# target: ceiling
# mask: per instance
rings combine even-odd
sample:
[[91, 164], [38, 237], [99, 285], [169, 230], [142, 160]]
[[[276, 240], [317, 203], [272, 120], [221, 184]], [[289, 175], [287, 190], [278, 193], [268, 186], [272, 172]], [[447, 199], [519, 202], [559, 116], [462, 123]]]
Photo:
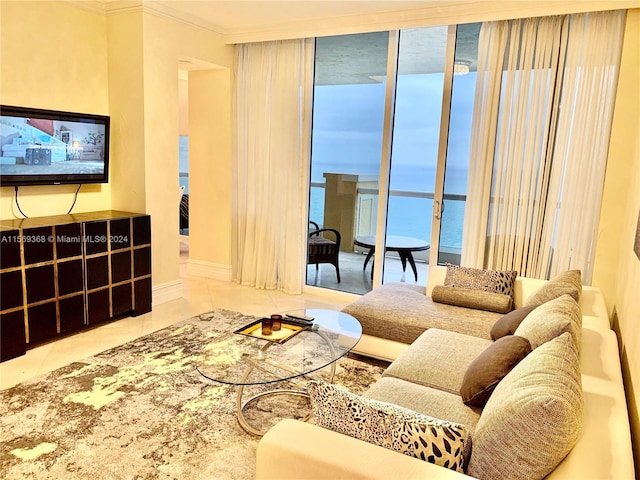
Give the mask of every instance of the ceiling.
[[[386, 75], [387, 69], [388, 35], [386, 31], [349, 35], [346, 41], [344, 36], [319, 37], [316, 46], [316, 84], [325, 85], [378, 83]], [[445, 70], [447, 31], [446, 26], [405, 29], [400, 30], [398, 58], [398, 75], [441, 73]], [[460, 25], [458, 28], [454, 60], [457, 64], [467, 66], [470, 71], [475, 71], [477, 66], [477, 44], [481, 23]]]

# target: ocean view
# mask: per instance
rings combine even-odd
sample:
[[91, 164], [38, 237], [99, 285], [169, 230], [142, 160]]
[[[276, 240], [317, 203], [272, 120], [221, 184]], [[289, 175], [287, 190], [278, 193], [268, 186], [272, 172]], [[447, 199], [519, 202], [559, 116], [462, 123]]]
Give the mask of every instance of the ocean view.
[[[438, 152], [443, 85], [444, 77], [442, 73], [400, 75], [397, 82], [393, 128], [390, 185], [391, 191], [412, 192], [412, 196], [390, 195], [387, 213], [387, 230], [389, 235], [410, 236], [430, 242], [433, 207], [433, 200], [415, 194], [433, 194], [435, 187], [435, 175]], [[314, 98], [311, 182], [316, 185], [324, 183], [324, 172], [379, 175], [382, 148], [385, 84], [384, 80], [379, 83], [324, 85], [315, 87]], [[465, 195], [467, 190], [469, 149], [475, 82], [475, 74], [454, 76], [450, 123], [456, 128], [449, 128], [448, 137], [445, 194]], [[442, 247], [461, 248], [465, 201], [445, 200], [442, 219], [440, 243]], [[311, 190], [310, 207], [310, 219], [323, 225], [324, 213], [324, 188], [315, 185]]]
[[[410, 196], [403, 196], [391, 195], [389, 201], [387, 227], [389, 235], [408, 236], [423, 239], [430, 243], [431, 235], [431, 226], [433, 203], [433, 199]], [[462, 248], [462, 229], [466, 201], [446, 200], [442, 219], [440, 244], [445, 247]], [[407, 172], [405, 181], [399, 181], [400, 189], [393, 180], [395, 171], [392, 171], [392, 190], [397, 190], [427, 193], [433, 193], [433, 187], [427, 189], [422, 185], [434, 185], [433, 175], [429, 175], [425, 172]], [[467, 170], [451, 169], [447, 174], [445, 193], [464, 194], [466, 190]], [[324, 187], [312, 187], [310, 202], [310, 219], [322, 225], [324, 217]], [[335, 173], [341, 170], [331, 169], [326, 171]], [[371, 173], [369, 172], [349, 172], [353, 173]], [[431, 184], [427, 181], [430, 176]]]

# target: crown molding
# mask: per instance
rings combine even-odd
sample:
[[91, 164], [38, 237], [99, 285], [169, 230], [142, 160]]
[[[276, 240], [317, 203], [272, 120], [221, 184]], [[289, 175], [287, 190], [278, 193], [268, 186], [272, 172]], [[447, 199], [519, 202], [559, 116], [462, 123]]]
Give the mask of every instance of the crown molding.
[[505, 20], [520, 18], [622, 9], [637, 8], [637, 0], [566, 0], [562, 2], [555, 0], [449, 0], [447, 1], [434, 1], [431, 5], [412, 9], [390, 10], [371, 13], [348, 15], [282, 22], [228, 30], [225, 36], [225, 43], [230, 44], [315, 37], [392, 30], [398, 29]]
[[292, 20], [234, 28], [213, 24], [201, 18], [175, 9], [153, 0], [62, 0], [65, 2], [95, 13], [111, 15], [142, 12], [209, 31], [221, 36], [225, 44], [233, 44], [350, 34], [410, 28], [513, 19], [519, 18], [618, 9], [637, 8], [637, 0], [518, 0], [432, 0], [429, 5], [411, 9], [389, 10], [375, 12]]
[[152, 0], [62, 0], [64, 2], [85, 10], [104, 15], [112, 15], [133, 13], [140, 12], [149, 14], [195, 27], [207, 30], [222, 36], [226, 35], [227, 31], [219, 25], [215, 25], [195, 16], [176, 10]]

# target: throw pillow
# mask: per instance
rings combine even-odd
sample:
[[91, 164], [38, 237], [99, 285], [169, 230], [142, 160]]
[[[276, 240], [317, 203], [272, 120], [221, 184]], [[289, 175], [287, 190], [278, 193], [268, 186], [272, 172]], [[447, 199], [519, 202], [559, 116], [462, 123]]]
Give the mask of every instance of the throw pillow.
[[553, 471], [575, 445], [582, 429], [584, 405], [578, 353], [569, 333], [565, 333], [534, 350], [515, 367], [498, 385], [486, 405], [473, 434], [473, 451], [467, 471], [468, 475], [486, 480], [521, 479], [541, 479]]
[[457, 471], [462, 473], [465, 463], [470, 437], [466, 427], [460, 424], [437, 419], [388, 403], [364, 398], [354, 394], [338, 386], [319, 381], [310, 381], [307, 387], [310, 398], [315, 423], [322, 427], [432, 463]]
[[495, 322], [490, 332], [492, 340], [497, 340], [507, 335], [513, 335], [520, 324], [529, 313], [537, 307], [532, 305], [519, 308], [508, 313]]
[[460, 393], [464, 403], [469, 406], [484, 407], [496, 387], [503, 378], [523, 359], [532, 351], [529, 341], [523, 337], [510, 335], [499, 339], [482, 352], [468, 367], [463, 378]]
[[444, 284], [446, 286], [465, 288], [508, 295], [513, 298], [515, 281], [517, 276], [517, 271], [502, 271], [486, 270], [447, 264], [447, 271]]
[[581, 270], [569, 270], [558, 275], [549, 280], [548, 282], [526, 299], [525, 306], [530, 305], [539, 305], [559, 297], [565, 294], [569, 294], [578, 303], [582, 291]]
[[500, 313], [505, 313], [511, 311], [512, 307], [512, 298], [510, 295], [458, 287], [453, 287], [441, 285], [435, 285], [432, 291], [432, 299], [434, 302], [441, 303], [463, 307], [489, 311]]
[[514, 334], [527, 338], [534, 349], [565, 332], [570, 333], [579, 352], [581, 345], [582, 323], [581, 309], [574, 299], [570, 296], [566, 294], [558, 298], [545, 303], [536, 308], [523, 320], [514, 333]]

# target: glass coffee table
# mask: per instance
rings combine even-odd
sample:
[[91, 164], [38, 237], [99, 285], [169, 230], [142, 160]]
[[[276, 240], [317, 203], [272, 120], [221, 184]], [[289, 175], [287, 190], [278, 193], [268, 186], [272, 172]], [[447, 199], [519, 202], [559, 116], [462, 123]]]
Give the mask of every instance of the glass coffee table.
[[[259, 324], [255, 327], [251, 324], [219, 338], [204, 346], [197, 370], [204, 377], [215, 382], [237, 386], [236, 403], [236, 414], [240, 425], [245, 431], [260, 436], [266, 433], [250, 425], [244, 414], [245, 407], [251, 402], [261, 397], [273, 395], [294, 395], [308, 397], [304, 388], [279, 388], [267, 389], [243, 401], [244, 388], [248, 386], [269, 385], [294, 380], [328, 368], [328, 381], [333, 382], [336, 370], [336, 362], [351, 351], [361, 338], [362, 330], [360, 323], [353, 317], [339, 311], [320, 309], [308, 309], [283, 312], [283, 328], [281, 332], [274, 332], [273, 338], [268, 339], [260, 334]], [[311, 324], [299, 323], [285, 316], [288, 314], [311, 317], [315, 320]], [[284, 334], [291, 334], [283, 341]]]

